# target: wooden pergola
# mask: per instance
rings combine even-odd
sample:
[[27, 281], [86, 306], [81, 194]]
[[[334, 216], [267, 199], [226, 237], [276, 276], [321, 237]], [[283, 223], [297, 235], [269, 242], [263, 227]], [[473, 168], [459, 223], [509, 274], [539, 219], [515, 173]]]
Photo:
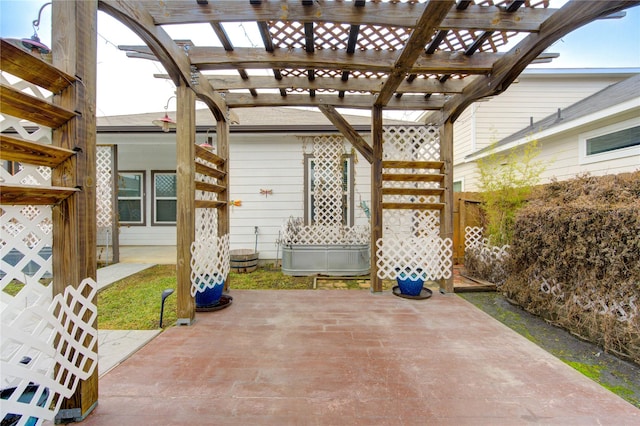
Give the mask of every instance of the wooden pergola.
[[[382, 148], [383, 110], [431, 111], [426, 122], [440, 127], [441, 154], [441, 203], [423, 207], [441, 210], [441, 237], [453, 235], [453, 123], [468, 106], [476, 100], [503, 92], [529, 64], [554, 57], [544, 52], [551, 44], [580, 26], [639, 4], [638, 0], [568, 1], [561, 9], [550, 9], [548, 0], [364, 0], [342, 1], [304, 0], [212, 0], [148, 1], [120, 0], [67, 1], [53, 0], [52, 65], [31, 58], [18, 60], [12, 72], [8, 46], [2, 45], [2, 69], [46, 85], [54, 94], [52, 104], [34, 104], [2, 86], [2, 112], [41, 123], [53, 128], [53, 145], [46, 147], [2, 136], [3, 159], [41, 163], [45, 157], [53, 170], [51, 188], [2, 187], [2, 204], [54, 204], [53, 227], [54, 293], [61, 293], [66, 285], [77, 286], [84, 277], [96, 277], [95, 123], [97, 15], [98, 9], [121, 21], [144, 41], [144, 46], [120, 46], [133, 57], [160, 61], [178, 90], [177, 145], [178, 207], [177, 220], [178, 318], [187, 325], [195, 318], [195, 305], [190, 293], [190, 245], [194, 238], [196, 199], [195, 168], [219, 179], [219, 185], [206, 189], [218, 193], [218, 201], [205, 206], [218, 208], [218, 234], [229, 233], [228, 192], [229, 115], [231, 109], [264, 106], [299, 106], [319, 108], [371, 165], [371, 279], [373, 291], [381, 291], [381, 280], [377, 277], [375, 243], [382, 235], [382, 209], [406, 207], [383, 205], [385, 167], [426, 167], [420, 164], [384, 164]], [[195, 143], [195, 99], [205, 102], [217, 120], [217, 156], [198, 150]], [[222, 47], [198, 46], [187, 40], [173, 40], [164, 28], [168, 25], [208, 23]], [[234, 47], [224, 25], [235, 22], [256, 25], [262, 37], [262, 47]], [[84, 417], [97, 402], [97, 373], [80, 386], [66, 408], [80, 411]], [[370, 145], [341, 115], [336, 108], [369, 109], [372, 117]], [[208, 170], [193, 162], [198, 156], [216, 165]], [[268, 75], [249, 75], [252, 69], [269, 70]], [[442, 284], [445, 291], [453, 291], [451, 278]], [[233, 70], [236, 75], [222, 74], [222, 70]], [[508, 42], [519, 40], [512, 48]]]

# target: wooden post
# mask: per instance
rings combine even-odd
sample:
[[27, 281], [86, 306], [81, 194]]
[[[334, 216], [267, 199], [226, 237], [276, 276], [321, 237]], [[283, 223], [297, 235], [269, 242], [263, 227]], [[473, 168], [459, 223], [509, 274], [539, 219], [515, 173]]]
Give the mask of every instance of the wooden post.
[[[52, 208], [53, 236], [53, 295], [63, 293], [67, 286], [78, 287], [82, 280], [88, 277], [96, 279], [97, 257], [96, 236], [97, 232], [96, 217], [96, 100], [97, 28], [97, 1], [70, 2], [54, 0], [52, 6], [52, 65], [78, 79], [76, 83], [54, 96], [54, 103], [79, 114], [60, 127], [52, 129], [53, 145], [74, 150], [76, 154], [52, 170], [52, 186], [78, 187], [80, 191], [72, 195]], [[98, 403], [98, 368], [96, 367], [92, 376], [80, 382], [74, 394], [63, 402], [56, 420], [63, 422], [83, 420]], [[93, 350], [97, 352], [97, 343]]]
[[195, 236], [195, 99], [195, 93], [188, 86], [182, 85], [177, 88], [177, 118], [176, 151], [177, 167], [176, 171], [177, 181], [177, 216], [176, 220], [177, 244], [177, 324], [182, 325], [191, 325], [195, 317], [195, 301], [191, 293], [191, 257], [190, 248]]
[[[444, 163], [444, 208], [441, 212], [440, 229], [440, 234], [441, 238], [451, 238], [453, 241], [453, 123], [448, 120], [440, 127], [440, 151], [441, 159]], [[452, 264], [450, 278], [440, 280], [440, 288], [446, 292], [454, 292], [453, 281], [453, 252], [452, 254]]]
[[111, 184], [112, 192], [111, 207], [112, 205], [112, 224], [111, 231], [112, 235], [111, 239], [112, 243], [112, 251], [113, 255], [112, 259], [112, 263], [119, 263], [119, 215], [117, 205], [118, 207], [118, 190], [117, 192], [118, 184], [118, 145], [112, 145], [110, 147], [112, 159], [112, 180]]
[[[225, 177], [220, 181], [220, 185], [225, 187], [225, 190], [218, 195], [219, 201], [222, 201], [226, 204], [218, 209], [218, 238], [229, 233], [229, 175], [229, 121], [217, 120], [216, 137], [217, 155], [225, 160], [224, 165], [221, 170], [225, 172]], [[225, 283], [225, 290], [229, 290], [230, 276], [227, 276]]]
[[466, 200], [461, 195], [456, 201], [458, 204], [458, 220], [454, 222], [454, 237], [455, 235], [455, 230], [457, 227], [457, 245], [454, 246], [454, 257], [457, 257], [459, 263], [464, 263], [465, 251], [465, 240], [466, 218], [467, 213], [466, 208]]
[[371, 292], [382, 292], [382, 280], [378, 277], [377, 258], [377, 240], [383, 237], [382, 180], [383, 131], [382, 126], [383, 122], [382, 113], [383, 108], [380, 106], [374, 106], [372, 110], [372, 138], [373, 158], [371, 164], [371, 241], [370, 245], [371, 253]]

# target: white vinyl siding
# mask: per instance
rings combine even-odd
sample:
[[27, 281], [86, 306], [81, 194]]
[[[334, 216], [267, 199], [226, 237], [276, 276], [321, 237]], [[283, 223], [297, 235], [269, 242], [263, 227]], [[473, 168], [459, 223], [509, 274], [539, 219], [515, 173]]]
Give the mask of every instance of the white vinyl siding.
[[[557, 74], [529, 75], [525, 72], [503, 93], [498, 96], [477, 102], [466, 109], [454, 124], [454, 180], [464, 180], [465, 191], [479, 191], [477, 167], [475, 161], [469, 161], [464, 158], [473, 153], [474, 141], [476, 151], [530, 126], [531, 117], [534, 123], [550, 115], [557, 113], [558, 108], [563, 109], [611, 85], [629, 77], [625, 74]], [[542, 176], [542, 183], [547, 182], [554, 176], [559, 179], [566, 179], [587, 171], [594, 174], [613, 173], [633, 170], [634, 160], [636, 169], [640, 167], [637, 158], [626, 158], [615, 161], [608, 161], [598, 165], [579, 165], [577, 132], [570, 137], [565, 134], [554, 136], [552, 140], [562, 138], [567, 146], [555, 147], [555, 142], [545, 141], [539, 145], [542, 150], [541, 156], [547, 164], [547, 169]], [[537, 129], [531, 128], [532, 138]], [[604, 125], [600, 123], [596, 127]], [[582, 133], [586, 127], [582, 127]]]

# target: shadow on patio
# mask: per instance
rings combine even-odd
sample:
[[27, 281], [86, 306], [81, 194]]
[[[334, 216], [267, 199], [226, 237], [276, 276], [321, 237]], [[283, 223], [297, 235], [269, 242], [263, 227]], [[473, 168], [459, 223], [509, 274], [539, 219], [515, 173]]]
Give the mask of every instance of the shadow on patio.
[[225, 424], [234, 425], [265, 424], [387, 424], [391, 425], [444, 424], [636, 424], [640, 423], [640, 410], [585, 377], [529, 341], [453, 294], [443, 295], [437, 292], [428, 300], [408, 300], [386, 293], [374, 295], [366, 291], [314, 290], [268, 291], [234, 290], [232, 306], [221, 311], [198, 313], [194, 326], [170, 328], [101, 379], [99, 405], [83, 425]]

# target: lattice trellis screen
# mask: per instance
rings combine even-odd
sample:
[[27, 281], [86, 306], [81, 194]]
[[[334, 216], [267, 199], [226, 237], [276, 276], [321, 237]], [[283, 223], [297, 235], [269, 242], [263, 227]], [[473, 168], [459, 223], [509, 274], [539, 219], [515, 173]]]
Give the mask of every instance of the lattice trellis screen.
[[[383, 126], [383, 160], [408, 161], [440, 161], [439, 129], [434, 126]], [[414, 203], [418, 204], [439, 202], [439, 196], [391, 195], [385, 195], [385, 201], [403, 203]], [[384, 219], [389, 220], [392, 225], [399, 220], [406, 224], [408, 219], [394, 216], [405, 216], [410, 217], [414, 215], [413, 211], [405, 212], [395, 211], [390, 215], [385, 215]], [[386, 182], [385, 186], [392, 188], [415, 188], [416, 182], [400, 181], [396, 182]], [[395, 174], [400, 173], [408, 173], [407, 169], [385, 168], [383, 173]], [[420, 187], [436, 189], [440, 187], [438, 182], [423, 182]], [[439, 224], [439, 212], [435, 212], [435, 216], [431, 216], [437, 221], [432, 224], [436, 228]], [[421, 172], [440, 173], [439, 169], [425, 170], [421, 168]]]
[[[230, 270], [230, 258], [229, 235], [218, 236], [218, 212], [216, 208], [197, 208], [196, 213], [196, 226], [195, 239], [190, 246], [191, 256], [191, 292], [192, 296], [207, 289], [223, 283], [227, 278]], [[202, 191], [197, 190], [195, 196], [196, 200], [209, 201], [219, 200], [216, 192]], [[218, 179], [198, 173], [196, 173], [196, 181], [214, 184], [218, 184]], [[196, 162], [215, 169], [214, 164], [200, 158], [196, 158]]]
[[114, 231], [114, 210], [115, 206], [113, 204], [116, 181], [117, 170], [115, 170], [115, 146], [97, 146], [97, 152], [96, 177], [97, 181], [96, 194], [97, 226], [97, 233], [98, 259], [107, 263], [114, 262], [114, 239], [118, 238]]
[[[400, 269], [410, 271], [431, 280], [450, 277], [453, 259], [452, 240], [439, 238], [440, 211], [417, 209], [396, 209], [383, 211], [383, 237], [377, 241], [378, 276], [383, 279], [395, 279]], [[436, 162], [441, 160], [439, 129], [434, 126], [383, 126], [383, 161], [431, 161]], [[390, 195], [386, 194], [383, 201], [387, 203], [424, 204], [441, 202], [438, 195]], [[382, 173], [387, 174], [425, 173], [436, 174], [440, 173], [440, 169], [424, 170], [385, 168]], [[385, 181], [385, 187], [412, 189], [416, 188], [416, 182], [408, 181]], [[440, 188], [439, 182], [420, 182], [421, 188], [434, 189]]]
[[302, 218], [290, 218], [287, 223], [283, 225], [281, 241], [286, 245], [339, 245], [370, 244], [370, 225], [350, 226], [343, 225], [344, 216], [343, 203], [343, 154], [345, 153], [344, 140], [343, 136], [323, 135], [313, 137], [313, 144], [314, 166], [312, 170], [312, 188], [314, 200], [313, 207], [314, 222], [310, 225], [305, 226]]
[[[17, 419], [19, 425], [40, 423], [44, 420], [53, 421], [64, 398], [72, 397], [79, 381], [90, 377], [97, 365], [97, 331], [93, 326], [96, 320], [97, 309], [93, 302], [96, 292], [96, 283], [87, 277], [77, 288], [67, 287], [64, 293], [52, 298], [52, 208], [48, 206], [22, 205], [1, 205], [0, 210], [0, 312], [1, 323], [0, 344], [0, 387], [3, 391], [3, 399], [0, 405], [0, 417], [4, 422]], [[51, 186], [51, 168], [8, 162], [4, 162], [0, 168], [0, 179], [7, 184], [45, 186]], [[41, 144], [51, 144], [51, 130], [5, 114], [0, 116], [0, 132], [14, 132], [22, 139]], [[45, 100], [48, 95], [36, 86], [21, 80], [10, 82], [4, 74], [0, 74], [0, 83]]]
[[[2, 290], [14, 280], [26, 285], [27, 276], [37, 280], [50, 278], [52, 273], [51, 249], [52, 245], [52, 233], [51, 206], [18, 206], [1, 205], [0, 210], [0, 285]], [[0, 169], [0, 179], [7, 184], [49, 186], [51, 181], [51, 169], [47, 167], [13, 163], [3, 163]], [[49, 128], [35, 126], [8, 115], [3, 115], [0, 124], [0, 131], [5, 132], [15, 131], [21, 138], [33, 142], [45, 144], [51, 144], [51, 132]], [[38, 87], [23, 81], [11, 84], [4, 75], [0, 75], [0, 82], [44, 99], [45, 95]]]
[[315, 165], [313, 172], [314, 216], [313, 214], [315, 224], [320, 225], [342, 225], [343, 221], [343, 189], [342, 156], [344, 153], [344, 142], [342, 137], [338, 136], [326, 136], [318, 136], [314, 138], [314, 159]]
[[0, 383], [3, 393], [0, 415], [3, 421], [21, 416], [18, 424], [38, 424], [45, 420], [53, 421], [60, 408], [64, 398], [72, 396], [79, 382], [90, 377], [97, 366], [98, 358], [97, 350], [98, 342], [97, 330], [93, 326], [97, 319], [97, 308], [92, 302], [96, 296], [97, 284], [90, 278], [85, 279], [77, 289], [70, 286], [61, 294], [52, 299], [51, 290], [29, 277], [27, 285], [15, 296], [1, 292], [0, 314], [2, 323]]

